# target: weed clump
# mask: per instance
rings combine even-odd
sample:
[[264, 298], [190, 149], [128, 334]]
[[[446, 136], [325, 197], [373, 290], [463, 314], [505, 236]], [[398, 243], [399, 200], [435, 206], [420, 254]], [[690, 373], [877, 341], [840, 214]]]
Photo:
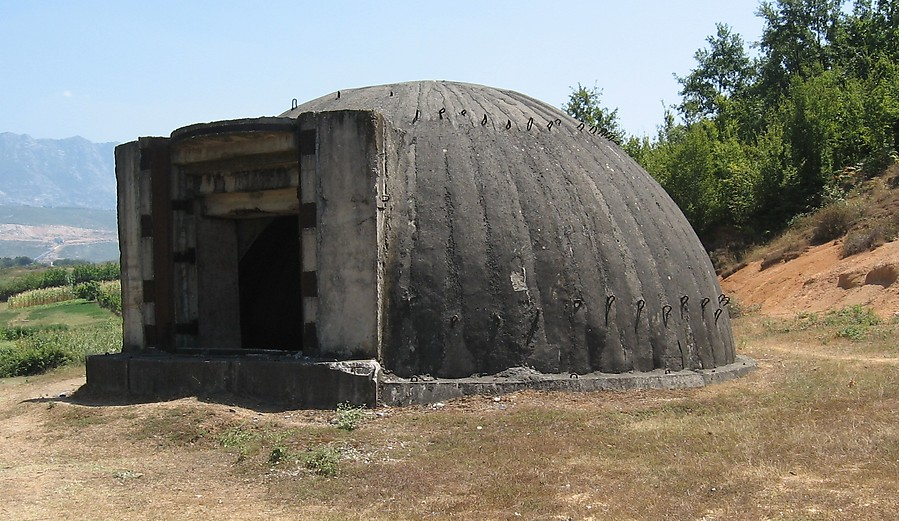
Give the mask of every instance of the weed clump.
[[339, 429], [349, 431], [355, 430], [364, 417], [364, 406], [355, 406], [347, 402], [338, 404], [336, 414], [336, 424]]
[[332, 477], [336, 475], [339, 469], [340, 451], [338, 448], [327, 445], [320, 445], [309, 450], [305, 457], [305, 468], [318, 475], [326, 477]]

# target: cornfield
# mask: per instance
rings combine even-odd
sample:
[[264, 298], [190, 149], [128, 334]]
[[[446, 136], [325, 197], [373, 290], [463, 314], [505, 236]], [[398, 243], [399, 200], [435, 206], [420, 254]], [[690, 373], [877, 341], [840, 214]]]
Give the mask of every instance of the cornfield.
[[74, 289], [70, 286], [57, 286], [26, 291], [13, 296], [8, 299], [8, 309], [14, 309], [49, 304], [70, 300], [77, 298]]

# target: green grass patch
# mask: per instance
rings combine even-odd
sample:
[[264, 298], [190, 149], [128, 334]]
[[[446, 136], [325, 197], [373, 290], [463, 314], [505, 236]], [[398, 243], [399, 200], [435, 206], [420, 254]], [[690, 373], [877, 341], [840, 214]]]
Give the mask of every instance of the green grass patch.
[[47, 326], [55, 324], [63, 324], [73, 327], [97, 325], [115, 318], [113, 314], [106, 310], [101, 308], [95, 303], [80, 299], [45, 305], [18, 309], [10, 309], [5, 305], [0, 308], [0, 327], [19, 326]]

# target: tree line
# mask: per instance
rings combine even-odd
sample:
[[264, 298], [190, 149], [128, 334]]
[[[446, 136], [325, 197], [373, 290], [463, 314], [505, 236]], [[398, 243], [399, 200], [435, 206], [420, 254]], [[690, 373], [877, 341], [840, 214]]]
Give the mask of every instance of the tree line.
[[756, 14], [764, 20], [761, 38], [750, 47], [725, 23], [717, 24], [715, 33], [707, 38], [707, 45], [695, 53], [696, 67], [679, 78], [681, 102], [667, 109], [655, 137], [626, 136], [617, 121], [617, 111], [602, 107], [600, 90], [578, 85], [563, 108], [574, 117], [598, 126], [605, 136], [617, 142], [663, 186], [683, 211], [708, 249], [716, 246], [719, 236], [740, 236], [747, 242], [762, 240], [782, 230], [791, 219], [839, 199], [858, 181], [877, 174], [896, 161], [899, 147], [899, 4], [894, 0], [779, 0], [761, 3]]

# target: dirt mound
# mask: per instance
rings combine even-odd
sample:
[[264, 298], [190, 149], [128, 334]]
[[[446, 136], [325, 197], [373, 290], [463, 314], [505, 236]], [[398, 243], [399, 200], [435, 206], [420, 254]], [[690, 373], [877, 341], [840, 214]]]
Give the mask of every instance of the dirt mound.
[[744, 308], [757, 307], [765, 314], [779, 316], [793, 316], [800, 312], [820, 312], [855, 305], [863, 305], [871, 308], [883, 318], [888, 320], [899, 314], [899, 240], [888, 243], [872, 251], [841, 259], [840, 254], [842, 247], [841, 240], [810, 248], [795, 259], [761, 269], [761, 260], [751, 263], [721, 281], [722, 288], [727, 294], [732, 294]]

